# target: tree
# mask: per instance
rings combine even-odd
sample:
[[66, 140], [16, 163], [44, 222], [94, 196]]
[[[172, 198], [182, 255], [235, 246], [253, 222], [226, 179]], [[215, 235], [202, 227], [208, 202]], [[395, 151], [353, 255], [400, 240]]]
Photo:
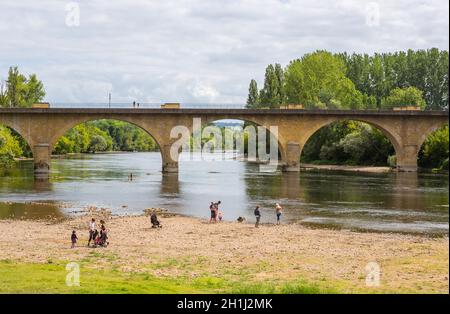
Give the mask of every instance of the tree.
[[0, 126], [0, 166], [2, 167], [9, 166], [15, 160], [13, 159], [22, 156], [22, 150], [19, 143], [16, 138], [12, 135], [11, 130], [3, 126]]
[[247, 100], [247, 104], [246, 107], [249, 108], [257, 108], [260, 102], [259, 101], [259, 93], [257, 85], [257, 82], [253, 79], [252, 79], [249, 86], [249, 92]]
[[28, 79], [24, 75], [19, 72], [18, 67], [9, 67], [8, 77], [4, 84], [2, 81], [0, 84], [0, 107], [31, 107], [33, 103], [42, 101], [45, 96], [45, 90], [42, 82], [38, 80], [36, 74], [31, 74]]
[[382, 102], [382, 109], [392, 109], [393, 107], [410, 106], [417, 106], [424, 110], [426, 105], [425, 101], [422, 96], [423, 92], [418, 89], [414, 87], [409, 87], [405, 88], [396, 88], [392, 90], [388, 97], [384, 98]]
[[7, 90], [3, 81], [0, 81], [0, 107], [7, 107], [9, 103], [7, 95]]
[[377, 105], [381, 106], [382, 99], [388, 96], [393, 89], [398, 88], [415, 87], [423, 91], [423, 97], [426, 103], [426, 110], [448, 110], [448, 51], [441, 51], [435, 47], [427, 50], [412, 50], [390, 53], [376, 54], [372, 56], [367, 55], [353, 54], [350, 56], [344, 53], [335, 55], [345, 62], [347, 69], [347, 76], [352, 80], [359, 91], [370, 96], [375, 96], [377, 100]]
[[46, 93], [45, 92], [42, 82], [38, 80], [35, 74], [31, 74], [27, 82], [25, 92], [25, 103], [29, 106], [30, 106], [35, 103], [39, 102], [44, 98]]
[[25, 95], [26, 89], [26, 78], [24, 75], [20, 74], [17, 67], [10, 67], [8, 74], [7, 85], [7, 96], [9, 103], [9, 107], [26, 107]]
[[276, 63], [274, 68], [275, 74], [277, 81], [277, 98], [278, 104], [284, 104], [286, 99], [285, 94], [285, 81], [284, 76], [285, 78], [284, 72], [280, 64]]
[[352, 81], [346, 77], [346, 68], [344, 62], [340, 58], [325, 51], [318, 51], [311, 54], [306, 54], [300, 59], [292, 61], [288, 66], [285, 73], [285, 90], [288, 103], [298, 103], [310, 108], [327, 108], [350, 109], [357, 109], [362, 107], [363, 96], [355, 87]]
[[280, 64], [276, 64], [275, 65], [269, 64], [266, 69], [265, 75], [264, 86], [260, 93], [260, 100], [261, 106], [267, 106], [271, 108], [279, 108], [284, 101], [284, 75]]
[[107, 140], [106, 142], [105, 138], [99, 135], [93, 135], [91, 138], [89, 146], [89, 152], [93, 153], [101, 151], [106, 151], [108, 147]]
[[442, 168], [448, 170], [449, 150], [449, 126], [447, 125], [430, 134], [425, 141], [419, 153], [419, 158], [418, 163], [421, 167], [434, 168]]

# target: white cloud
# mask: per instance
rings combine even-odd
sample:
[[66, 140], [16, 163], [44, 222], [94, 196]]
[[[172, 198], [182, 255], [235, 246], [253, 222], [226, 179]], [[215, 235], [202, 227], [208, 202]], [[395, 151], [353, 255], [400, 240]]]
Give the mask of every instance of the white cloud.
[[[5, 76], [10, 65], [18, 65], [24, 73], [37, 73], [47, 88], [47, 100], [54, 102], [107, 102], [108, 93], [113, 92], [113, 101], [126, 102], [132, 99], [142, 102], [245, 102], [248, 84], [252, 77], [262, 82], [265, 66], [269, 63], [278, 62], [286, 65], [290, 60], [317, 49], [367, 53], [436, 47], [448, 50], [449, 26], [448, 4], [447, 0], [379, 1], [342, 0], [338, 1], [262, 0], [175, 0], [159, 1], [129, 0], [125, 2], [101, 0], [79, 1], [48, 0], [32, 1], [1, 0], [0, 5], [0, 36], [2, 43], [0, 54], [0, 78]], [[80, 27], [67, 27], [65, 5], [71, 1], [80, 3]], [[375, 2], [379, 8], [379, 22], [376, 26], [367, 24], [367, 5]]]

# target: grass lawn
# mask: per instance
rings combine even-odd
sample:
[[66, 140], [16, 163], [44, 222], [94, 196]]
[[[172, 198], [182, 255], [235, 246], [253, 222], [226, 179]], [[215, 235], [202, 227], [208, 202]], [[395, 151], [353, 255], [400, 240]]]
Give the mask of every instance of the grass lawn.
[[80, 264], [80, 286], [66, 286], [66, 277], [68, 273], [65, 268], [65, 263], [50, 262], [46, 264], [24, 263], [18, 263], [5, 260], [0, 262], [0, 293], [72, 293], [76, 294], [91, 293], [119, 294], [124, 293], [148, 293], [152, 294], [165, 293], [170, 294], [175, 293], [241, 293], [245, 294], [256, 293], [334, 293], [329, 289], [324, 289], [302, 282], [277, 283], [273, 282], [253, 282], [245, 284], [241, 282], [220, 278], [203, 276], [194, 278], [180, 277], [156, 277], [145, 273], [125, 272], [114, 269], [100, 270], [94, 269], [85, 264]]

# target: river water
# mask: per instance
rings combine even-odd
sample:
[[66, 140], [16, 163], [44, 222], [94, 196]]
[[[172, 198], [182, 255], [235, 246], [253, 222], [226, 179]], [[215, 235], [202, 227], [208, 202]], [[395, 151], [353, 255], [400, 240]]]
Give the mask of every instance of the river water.
[[[21, 161], [18, 166], [0, 177], [0, 218], [41, 218], [49, 215], [61, 217], [79, 212], [83, 208], [90, 205], [109, 209], [115, 214], [141, 214], [145, 208], [162, 207], [174, 212], [197, 217], [209, 217], [209, 202], [221, 200], [225, 220], [234, 220], [239, 216], [246, 217], [247, 221], [253, 222], [253, 209], [258, 203], [262, 208], [262, 223], [275, 223], [274, 205], [277, 201], [284, 207], [283, 222], [299, 222], [308, 226], [386, 232], [419, 233], [429, 235], [448, 235], [449, 223], [449, 175], [414, 173], [385, 173], [381, 174], [328, 171], [304, 171], [300, 173], [261, 172], [258, 165], [236, 160], [206, 161], [181, 160], [178, 175], [162, 175], [161, 170], [161, 158], [159, 153], [119, 153], [114, 154], [81, 155], [52, 160], [50, 181], [34, 180], [32, 161]], [[128, 180], [129, 173], [133, 173], [133, 181]]]

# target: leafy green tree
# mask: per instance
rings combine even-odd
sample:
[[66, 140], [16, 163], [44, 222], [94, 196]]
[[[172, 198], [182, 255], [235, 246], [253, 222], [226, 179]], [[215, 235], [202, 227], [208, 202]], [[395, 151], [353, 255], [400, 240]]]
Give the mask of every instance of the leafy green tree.
[[275, 74], [277, 81], [277, 92], [278, 96], [277, 97], [278, 105], [283, 104], [285, 104], [286, 99], [285, 90], [285, 76], [284, 71], [280, 64], [276, 63], [274, 68]]
[[89, 152], [93, 153], [98, 152], [106, 151], [108, 147], [108, 144], [105, 138], [99, 135], [93, 135], [90, 140], [89, 148]]
[[65, 136], [61, 137], [55, 146], [54, 150], [57, 154], [61, 154], [61, 155], [75, 152], [75, 145], [74, 141], [69, 138]]
[[22, 156], [22, 150], [19, 143], [16, 138], [12, 135], [11, 130], [3, 126], [0, 126], [0, 167], [4, 168], [5, 167], [10, 166], [13, 162], [15, 158]]
[[423, 91], [423, 96], [425, 100], [427, 110], [448, 110], [448, 70], [449, 66], [448, 61], [448, 51], [441, 51], [435, 47], [427, 50], [411, 50], [392, 53], [375, 54], [374, 56], [356, 54], [348, 55], [344, 53], [336, 55], [345, 62], [347, 69], [347, 75], [354, 83], [357, 89], [367, 95], [376, 97], [377, 101], [377, 106], [380, 107], [383, 99], [388, 96], [393, 89], [398, 88], [415, 87]]
[[8, 74], [7, 83], [7, 98], [9, 102], [9, 107], [26, 107], [25, 92], [26, 94], [26, 78], [24, 75], [20, 74], [17, 67], [10, 67]]
[[448, 170], [449, 150], [449, 126], [447, 125], [430, 134], [422, 146], [421, 150], [419, 153], [419, 158], [418, 162], [419, 166], [429, 168], [439, 168]]
[[300, 59], [292, 61], [288, 66], [285, 73], [285, 88], [288, 103], [298, 103], [303, 104], [308, 108], [316, 108], [357, 109], [362, 108], [363, 96], [355, 87], [351, 80], [346, 77], [346, 68], [344, 63], [340, 58], [325, 51], [317, 51], [317, 52], [305, 55]]
[[246, 107], [249, 108], [256, 108], [258, 107], [260, 103], [258, 87], [257, 86], [257, 82], [253, 79], [252, 79], [249, 86], [249, 90]]
[[277, 64], [273, 65], [271, 64], [267, 66], [265, 74], [264, 86], [260, 93], [260, 100], [261, 106], [272, 108], [279, 108], [284, 102], [284, 78], [283, 71], [281, 65]]
[[382, 102], [382, 109], [392, 109], [393, 107], [410, 106], [416, 106], [424, 109], [426, 105], [425, 101], [422, 96], [423, 92], [418, 89], [414, 87], [409, 87], [405, 88], [396, 88], [392, 90], [388, 97], [384, 98]]
[[31, 74], [27, 82], [25, 92], [25, 97], [24, 95], [25, 101], [27, 106], [30, 106], [35, 103], [39, 102], [44, 98], [46, 93], [45, 92], [42, 82], [38, 80], [36, 75], [35, 74]]
[[24, 75], [19, 72], [18, 67], [10, 67], [8, 74], [8, 77], [5, 83], [2, 82], [0, 88], [0, 107], [31, 107], [33, 103], [42, 101], [45, 96], [45, 90], [42, 82], [38, 80], [36, 74], [31, 74], [28, 79]]

